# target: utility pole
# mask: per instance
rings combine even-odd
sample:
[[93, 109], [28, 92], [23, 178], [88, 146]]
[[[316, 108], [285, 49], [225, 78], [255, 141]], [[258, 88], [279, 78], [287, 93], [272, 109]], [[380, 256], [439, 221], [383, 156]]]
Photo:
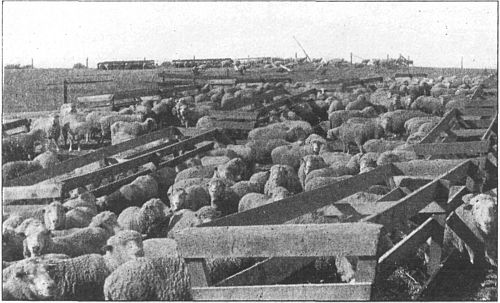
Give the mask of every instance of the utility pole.
[[352, 66], [352, 61], [353, 55], [351, 51], [350, 56], [350, 63]]
[[461, 58], [461, 71], [463, 74], [463, 55]]
[[88, 56], [86, 59], [86, 67], [88, 70]]
[[34, 67], [33, 58], [31, 58], [31, 67], [33, 70]]

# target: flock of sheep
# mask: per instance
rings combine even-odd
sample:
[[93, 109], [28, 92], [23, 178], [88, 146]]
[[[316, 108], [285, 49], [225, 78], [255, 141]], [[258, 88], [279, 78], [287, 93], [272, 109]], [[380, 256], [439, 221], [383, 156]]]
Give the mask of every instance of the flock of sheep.
[[[380, 84], [357, 88], [351, 91], [319, 92], [306, 97], [310, 102], [285, 105], [271, 112], [266, 125], [250, 130], [246, 144], [225, 144], [217, 141], [215, 149], [192, 158], [177, 166], [157, 169], [149, 164], [139, 168], [153, 171], [107, 195], [96, 197], [89, 191], [112, 180], [105, 180], [71, 191], [68, 199], [43, 206], [4, 206], [3, 227], [3, 299], [35, 300], [44, 299], [69, 300], [190, 300], [190, 281], [186, 265], [176, 250], [175, 233], [180, 230], [290, 197], [301, 192], [314, 190], [389, 163], [418, 160], [412, 147], [432, 129], [448, 109], [463, 106], [467, 95], [478, 89], [482, 77], [440, 78], [400, 81], [390, 80]], [[83, 140], [94, 139], [101, 144], [105, 138], [117, 144], [167, 126], [195, 126], [201, 129], [212, 128], [211, 110], [230, 110], [251, 103], [247, 108], [256, 109], [293, 93], [303, 92], [310, 88], [309, 83], [275, 84], [266, 83], [255, 86], [243, 85], [227, 88], [204, 86], [197, 95], [163, 99], [147, 98], [140, 104], [114, 112], [90, 112], [73, 104], [63, 105], [57, 115], [32, 121], [30, 132], [2, 139], [3, 180], [9, 180], [30, 172], [57, 164], [60, 139], [69, 140], [69, 149]], [[496, 193], [469, 196], [472, 212], [471, 219], [484, 234], [491, 234], [496, 223]], [[215, 283], [258, 262], [255, 258], [206, 259], [210, 281]], [[339, 282], [353, 282], [354, 270], [349, 259], [333, 258], [318, 258], [315, 263], [316, 270], [335, 274]], [[382, 180], [380, 184], [347, 198], [358, 203], [375, 201], [391, 190]], [[96, 163], [80, 168], [71, 174], [76, 175], [96, 170]], [[179, 133], [154, 144], [184, 139]], [[324, 223], [324, 218], [312, 218], [295, 223]], [[387, 238], [387, 247], [392, 246], [399, 239]], [[343, 152], [336, 151], [336, 142], [342, 142]]]

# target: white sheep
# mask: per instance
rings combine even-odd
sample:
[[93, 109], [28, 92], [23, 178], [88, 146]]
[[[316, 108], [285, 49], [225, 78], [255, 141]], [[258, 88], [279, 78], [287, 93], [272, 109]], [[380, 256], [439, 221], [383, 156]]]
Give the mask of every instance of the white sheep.
[[240, 181], [231, 186], [231, 190], [237, 194], [240, 199], [245, 195], [252, 192], [257, 193], [261, 190], [259, 184], [249, 181]]
[[210, 196], [210, 205], [216, 210], [221, 212], [223, 216], [238, 212], [238, 207], [239, 197], [222, 179], [218, 178], [214, 178], [209, 181], [208, 186], [208, 192]]
[[386, 164], [398, 162], [404, 162], [413, 160], [417, 159], [417, 155], [412, 151], [398, 150], [394, 150], [390, 151], [382, 152], [377, 160], [377, 166], [381, 166]]
[[439, 117], [416, 117], [410, 119], [405, 122], [404, 126], [408, 135], [410, 135], [419, 131], [420, 126], [426, 123], [437, 123], [442, 119]]
[[48, 253], [60, 253], [65, 254], [71, 257], [100, 252], [102, 247], [106, 242], [115, 232], [117, 224], [116, 215], [109, 212], [104, 212], [94, 217], [90, 225], [66, 236], [52, 238], [50, 231], [44, 228], [39, 228], [27, 234], [23, 244], [25, 257], [38, 256]]
[[273, 165], [270, 170], [269, 178], [265, 185], [264, 190], [264, 194], [269, 195], [273, 192], [274, 188], [280, 186], [284, 187], [293, 193], [298, 193], [302, 191], [302, 187], [299, 179], [296, 173], [292, 167], [285, 165]]
[[397, 110], [382, 114], [380, 117], [382, 121], [382, 125], [386, 134], [392, 133], [399, 134], [403, 134], [405, 130], [404, 126], [405, 122], [412, 118], [419, 117], [429, 117], [430, 115], [418, 110]]
[[79, 206], [67, 211], [60, 202], [53, 202], [45, 207], [44, 219], [45, 225], [49, 230], [54, 230], [87, 227], [91, 222], [93, 217], [97, 214], [96, 210], [91, 208]]
[[277, 164], [288, 165], [294, 168], [294, 169], [298, 169], [300, 165], [302, 158], [308, 155], [312, 155], [313, 151], [312, 146], [308, 145], [286, 145], [277, 147], [271, 152], [271, 156], [273, 164]]
[[194, 178], [209, 178], [213, 176], [214, 175], [215, 167], [213, 166], [194, 166], [196, 167], [191, 167], [178, 172], [175, 178], [175, 183], [176, 183], [182, 180]]
[[112, 124], [110, 129], [111, 131], [111, 139], [112, 145], [115, 145], [138, 137], [152, 131], [156, 130], [157, 126], [155, 120], [151, 118], [147, 118], [144, 122], [129, 122], [119, 121]]
[[247, 174], [246, 168], [247, 166], [241, 158], [234, 158], [224, 163], [219, 165], [218, 165], [216, 171], [215, 169], [214, 176], [217, 178], [221, 178], [233, 182], [237, 182], [245, 178]]
[[298, 177], [301, 183], [303, 189], [304, 187], [305, 189], [305, 180], [308, 173], [313, 171], [314, 170], [323, 168], [327, 167], [327, 164], [321, 156], [313, 155], [309, 155], [304, 157], [303, 157], [301, 161], [301, 164], [298, 171]]
[[49, 145], [52, 141], [55, 144], [57, 152], [59, 149], [58, 141], [61, 133], [61, 127], [59, 119], [59, 115], [57, 113], [48, 117], [35, 119], [30, 125], [31, 131], [40, 129], [44, 131], [48, 140], [49, 140]]
[[253, 183], [257, 185], [258, 191], [259, 193], [263, 193], [264, 191], [265, 185], [267, 181], [269, 178], [270, 172], [268, 171], [262, 171], [264, 172], [259, 172], [255, 173], [250, 177], [249, 182]]
[[382, 124], [382, 120], [378, 119], [370, 119], [360, 123], [348, 121], [340, 126], [333, 129], [329, 130], [328, 135], [329, 138], [334, 139], [338, 138], [343, 144], [343, 151], [349, 153], [349, 144], [352, 143], [356, 144], [360, 152], [364, 152], [363, 148], [363, 144], [367, 141], [371, 139], [377, 139], [383, 137], [384, 133], [384, 129]]
[[56, 284], [53, 278], [49, 275], [50, 268], [48, 265], [35, 259], [30, 259], [29, 262], [24, 262], [11, 266], [10, 273], [3, 271], [2, 296], [2, 300], [43, 300], [52, 299], [56, 294]]
[[397, 140], [374, 139], [370, 139], [363, 144], [363, 148], [365, 152], [375, 152], [379, 153], [392, 150], [398, 146], [405, 144], [405, 141]]
[[[308, 122], [302, 121], [286, 121], [278, 123], [272, 124], [265, 127], [259, 127], [254, 129], [249, 132], [248, 137], [249, 140], [276, 139], [284, 139], [291, 142], [296, 141], [300, 139], [305, 140], [313, 131], [312, 126]], [[301, 129], [304, 133], [298, 136], [297, 130]]]
[[100, 118], [99, 120], [101, 131], [101, 138], [100, 143], [102, 143], [104, 139], [109, 137], [110, 139], [111, 133], [111, 125], [118, 121], [127, 122], [141, 122], [143, 121], [143, 117], [144, 116], [135, 114], [133, 115], [118, 115], [110, 114], [112, 115], [105, 116]]
[[189, 209], [195, 211], [202, 207], [206, 205], [210, 205], [210, 197], [207, 190], [204, 186], [200, 185], [191, 185], [193, 186], [178, 188], [174, 188], [169, 198], [170, 202], [170, 207], [172, 211], [177, 211], [183, 209]]
[[104, 295], [106, 300], [150, 300], [155, 301], [164, 300], [168, 301], [175, 300], [191, 300], [190, 287], [190, 277], [185, 262], [180, 258], [160, 257], [162, 258], [140, 258], [128, 262], [120, 266], [111, 274], [106, 279], [104, 286]]
[[264, 140], [249, 140], [245, 146], [250, 148], [251, 150], [255, 151], [255, 161], [258, 163], [268, 163], [272, 162], [271, 154], [273, 149], [279, 146], [287, 145], [291, 144], [289, 142], [283, 139], [274, 139]]
[[92, 131], [92, 124], [86, 121], [86, 115], [79, 113], [71, 113], [66, 115], [61, 118], [61, 132], [66, 146], [68, 138], [70, 143], [69, 151], [73, 151], [73, 142], [76, 141], [78, 150], [79, 151], [81, 150], [80, 141], [84, 139], [88, 142]]
[[37, 156], [33, 159], [34, 162], [38, 162], [43, 169], [49, 168], [54, 166], [60, 163], [60, 161], [57, 156], [57, 154], [49, 150]]
[[119, 226], [125, 230], [133, 230], [146, 235], [150, 236], [153, 231], [157, 231], [159, 225], [162, 225], [166, 219], [165, 209], [168, 207], [159, 199], [154, 198], [146, 202], [140, 208], [135, 206], [129, 207], [122, 211], [117, 220]]
[[441, 103], [439, 99], [433, 97], [427, 96], [420, 96], [412, 103], [410, 108], [414, 110], [420, 110], [426, 113], [440, 116], [444, 114], [444, 107]]

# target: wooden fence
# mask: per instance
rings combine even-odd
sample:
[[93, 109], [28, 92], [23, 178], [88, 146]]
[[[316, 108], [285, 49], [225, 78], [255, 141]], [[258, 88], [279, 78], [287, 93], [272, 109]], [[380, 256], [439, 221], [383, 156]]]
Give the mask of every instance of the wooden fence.
[[[407, 163], [389, 164], [322, 188], [303, 193], [259, 207], [225, 217], [175, 234], [180, 254], [188, 263], [193, 285], [192, 293], [195, 300], [373, 300], [373, 291], [384, 278], [378, 275], [379, 270], [396, 262], [401, 262], [420, 245], [426, 242], [430, 244], [428, 270], [430, 277], [434, 277], [441, 267], [444, 252], [442, 246], [444, 227], [447, 215], [451, 214], [461, 203], [461, 197], [470, 191], [465, 184], [467, 176], [478, 169], [479, 159], [470, 160], [442, 160], [431, 165], [429, 170]], [[311, 263], [314, 256], [331, 256], [335, 253], [342, 255], [360, 256], [355, 284], [315, 284], [283, 285], [279, 283], [298, 270]], [[347, 205], [342, 199], [375, 184], [389, 180], [396, 176], [422, 177], [428, 181], [413, 192], [398, 186], [376, 202]], [[267, 259], [215, 284], [208, 280], [204, 270], [204, 259], [215, 257], [263, 257]], [[423, 222], [405, 238], [388, 251], [382, 253], [378, 240], [382, 229], [388, 231], [405, 226], [406, 222], [417, 216], [424, 217]], [[320, 210], [325, 217], [332, 212], [344, 214], [350, 223], [318, 225], [292, 225], [299, 218], [304, 218]], [[434, 175], [434, 179], [428, 179], [429, 175]]]

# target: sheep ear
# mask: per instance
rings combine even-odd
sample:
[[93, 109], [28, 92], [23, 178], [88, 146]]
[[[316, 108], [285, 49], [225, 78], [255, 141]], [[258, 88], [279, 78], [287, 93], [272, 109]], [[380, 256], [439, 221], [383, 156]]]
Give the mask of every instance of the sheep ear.
[[105, 245], [100, 249], [105, 253], [114, 251], [113, 250], [113, 246], [109, 245]]
[[146, 240], [148, 236], [147, 234], [143, 234], [141, 235], [142, 239], [142, 240]]

